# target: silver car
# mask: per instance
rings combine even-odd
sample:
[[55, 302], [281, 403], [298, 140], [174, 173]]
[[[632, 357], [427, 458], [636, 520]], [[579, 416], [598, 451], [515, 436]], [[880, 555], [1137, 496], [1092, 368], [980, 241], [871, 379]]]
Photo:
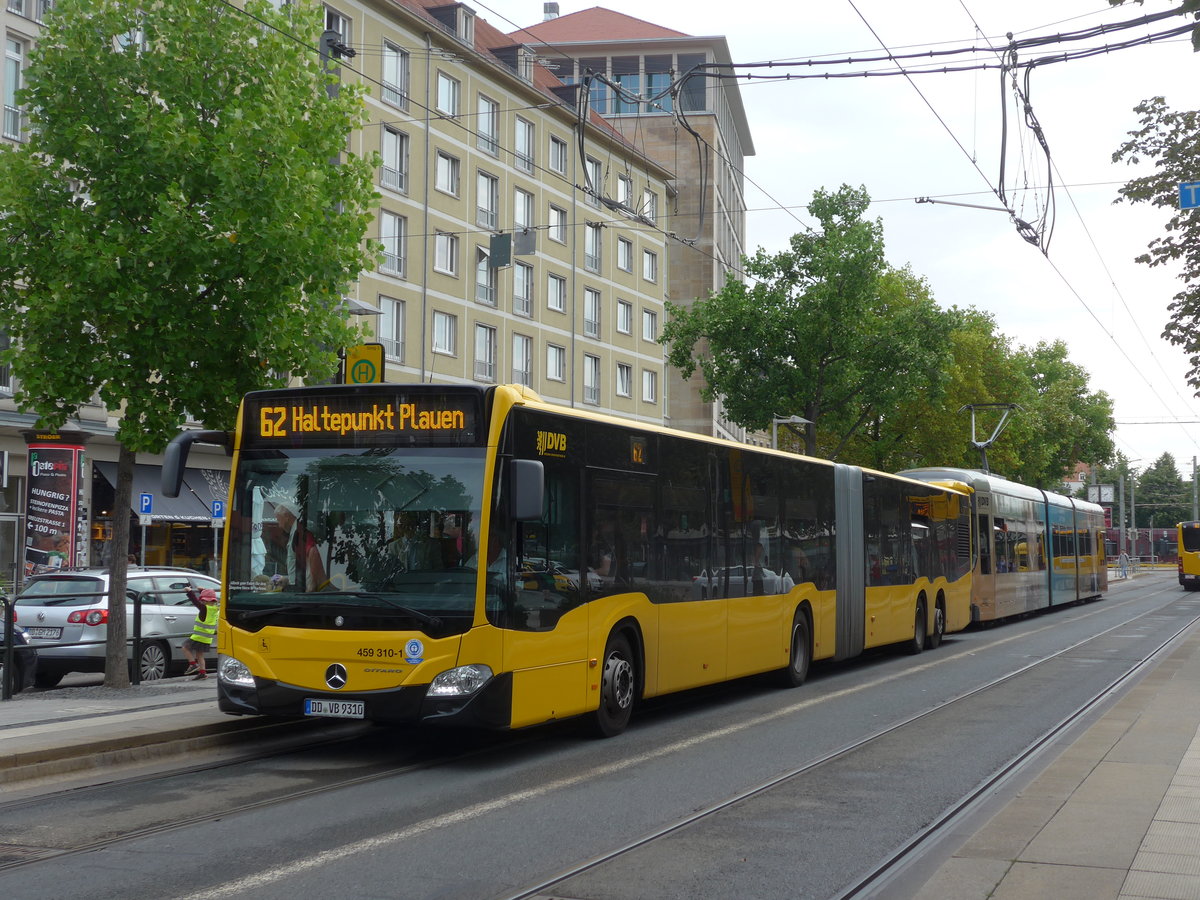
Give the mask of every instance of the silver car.
[[[37, 687], [53, 687], [69, 672], [103, 672], [105, 667], [109, 580], [108, 569], [89, 569], [38, 575], [28, 580], [16, 601], [17, 618], [38, 653]], [[219, 593], [219, 581], [188, 569], [161, 567], [130, 568], [127, 577], [126, 631], [131, 640], [134, 634], [135, 602], [140, 601], [142, 642], [137, 663], [141, 681], [162, 679], [186, 664], [181, 645], [191, 633], [198, 612], [186, 595], [187, 590], [209, 588]], [[129, 647], [130, 668], [133, 673], [133, 643]]]

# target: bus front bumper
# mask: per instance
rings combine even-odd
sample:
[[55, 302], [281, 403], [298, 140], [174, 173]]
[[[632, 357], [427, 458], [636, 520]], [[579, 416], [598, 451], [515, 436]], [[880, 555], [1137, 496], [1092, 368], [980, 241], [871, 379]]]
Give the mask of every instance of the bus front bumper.
[[354, 693], [312, 690], [256, 677], [254, 687], [243, 686], [218, 679], [218, 706], [224, 712], [234, 715], [260, 715], [284, 718], [305, 718], [307, 700], [338, 701], [343, 708], [346, 704], [363, 703], [362, 719], [387, 724], [422, 724], [493, 729], [506, 729], [511, 723], [512, 675], [506, 673], [491, 679], [475, 693], [466, 697], [431, 697], [427, 695], [428, 685], [402, 687], [390, 690]]

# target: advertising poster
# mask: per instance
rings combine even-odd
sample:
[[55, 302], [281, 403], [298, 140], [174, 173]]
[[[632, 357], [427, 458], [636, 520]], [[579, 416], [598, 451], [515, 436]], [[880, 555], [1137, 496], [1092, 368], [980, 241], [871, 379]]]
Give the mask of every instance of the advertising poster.
[[80, 469], [83, 450], [81, 445], [37, 442], [28, 444], [28, 482], [26, 540], [24, 571], [27, 576], [75, 565], [77, 521], [80, 495]]

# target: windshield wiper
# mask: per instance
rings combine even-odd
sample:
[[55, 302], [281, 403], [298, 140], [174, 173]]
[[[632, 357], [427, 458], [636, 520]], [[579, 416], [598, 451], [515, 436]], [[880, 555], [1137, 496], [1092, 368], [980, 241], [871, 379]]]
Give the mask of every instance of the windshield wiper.
[[[408, 616], [433, 629], [440, 629], [443, 624], [443, 619], [403, 605], [395, 603], [378, 594], [347, 592], [335, 592], [335, 596], [353, 597], [377, 600], [387, 605], [383, 608], [373, 605], [361, 605], [349, 606], [345, 604], [317, 603], [311, 604], [297, 603], [235, 613], [242, 621], [246, 621], [278, 614], [308, 613], [319, 614], [330, 614], [353, 611], [367, 611], [387, 615], [398, 614]], [[331, 592], [325, 592], [324, 596], [329, 597]]]
[[[373, 600], [381, 602], [387, 606], [389, 610], [408, 615], [420, 622], [434, 628], [440, 628], [443, 623], [441, 618], [428, 614], [416, 609], [397, 603], [378, 593], [362, 592], [333, 592], [338, 596], [342, 596]], [[377, 607], [359, 607], [366, 609], [377, 609]], [[339, 605], [339, 609], [345, 608]]]

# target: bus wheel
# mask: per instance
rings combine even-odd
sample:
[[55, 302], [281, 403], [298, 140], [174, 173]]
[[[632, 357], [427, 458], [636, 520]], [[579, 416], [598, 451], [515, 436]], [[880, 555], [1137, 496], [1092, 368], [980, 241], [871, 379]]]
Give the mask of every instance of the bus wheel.
[[609, 637], [605, 650], [600, 687], [600, 703], [593, 720], [594, 729], [599, 737], [612, 737], [624, 731], [630, 720], [633, 708], [636, 679], [635, 665], [628, 639], [619, 633]]
[[807, 618], [804, 613], [798, 610], [795, 616], [792, 629], [789, 663], [783, 671], [784, 687], [800, 687], [806, 679], [811, 657], [811, 642], [810, 631]]
[[925, 647], [926, 629], [926, 619], [925, 604], [923, 600], [919, 600], [917, 604], [914, 625], [914, 637], [908, 644], [907, 648], [910, 653], [915, 655], [921, 653]]
[[944, 606], [941, 602], [938, 602], [935, 608], [933, 627], [932, 631], [927, 638], [926, 644], [929, 649], [935, 649], [939, 647], [945, 634], [946, 620]]

